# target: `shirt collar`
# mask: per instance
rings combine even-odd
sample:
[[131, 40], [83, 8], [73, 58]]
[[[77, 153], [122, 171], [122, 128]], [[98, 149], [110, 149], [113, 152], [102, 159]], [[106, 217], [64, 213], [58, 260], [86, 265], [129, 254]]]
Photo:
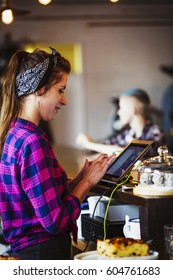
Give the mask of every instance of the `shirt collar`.
[[20, 118], [15, 119], [17, 120], [13, 120], [11, 126], [19, 127], [28, 129], [28, 130], [32, 131], [36, 131], [42, 135], [46, 136], [46, 134], [44, 130], [38, 126], [31, 122], [27, 120]]

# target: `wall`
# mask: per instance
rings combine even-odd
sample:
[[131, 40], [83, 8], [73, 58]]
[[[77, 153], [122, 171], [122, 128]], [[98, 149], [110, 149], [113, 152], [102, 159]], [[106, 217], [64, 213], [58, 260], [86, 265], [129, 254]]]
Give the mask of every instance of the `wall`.
[[[107, 28], [103, 30], [90, 30], [91, 37], [90, 44], [87, 48], [86, 53], [87, 94], [88, 94], [87, 118], [88, 132], [96, 137], [100, 136], [103, 137], [108, 132], [106, 129], [106, 122], [108, 113], [112, 107], [112, 106], [109, 102], [111, 96], [120, 94], [124, 90], [135, 87], [139, 87], [147, 90], [150, 95], [153, 105], [160, 107], [162, 94], [165, 88], [171, 81], [171, 79], [167, 77], [158, 69], [161, 64], [170, 64], [172, 61], [172, 52], [171, 47], [173, 43], [171, 37], [172, 27], [138, 27], [119, 27], [117, 28]], [[100, 124], [99, 133], [96, 129], [98, 123]], [[96, 111], [95, 104], [98, 104]]]
[[[159, 70], [160, 64], [169, 64], [173, 63], [173, 58], [172, 54], [173, 46], [173, 30], [172, 21], [166, 21], [166, 14], [172, 19], [173, 10], [168, 7], [164, 9], [149, 9], [145, 7], [141, 8], [137, 7], [133, 8], [125, 7], [116, 10], [109, 5], [108, 7], [100, 6], [85, 7], [87, 6], [68, 7], [63, 5], [59, 6], [48, 7], [47, 13], [41, 9], [35, 9], [32, 16], [18, 19], [10, 26], [0, 25], [0, 39], [2, 43], [4, 35], [9, 31], [12, 35], [14, 40], [18, 40], [24, 38], [35, 42], [51, 44], [72, 43], [78, 43], [82, 45], [83, 67], [83, 71], [81, 75], [71, 75], [66, 92], [69, 103], [67, 107], [63, 108], [56, 118], [51, 124], [56, 143], [76, 146], [75, 139], [78, 133], [82, 131], [98, 139], [105, 137], [109, 133], [108, 124], [109, 111], [113, 109], [110, 99], [113, 95], [118, 95], [124, 90], [134, 87], [140, 87], [148, 91], [154, 106], [160, 108], [162, 94], [167, 85], [173, 80]], [[160, 16], [160, 21], [157, 22], [159, 11], [164, 14], [164, 20]], [[31, 8], [27, 2], [26, 9]], [[53, 13], [52, 18], [47, 15]], [[37, 15], [40, 15], [40, 19], [38, 19]], [[45, 18], [41, 15], [45, 14]]]

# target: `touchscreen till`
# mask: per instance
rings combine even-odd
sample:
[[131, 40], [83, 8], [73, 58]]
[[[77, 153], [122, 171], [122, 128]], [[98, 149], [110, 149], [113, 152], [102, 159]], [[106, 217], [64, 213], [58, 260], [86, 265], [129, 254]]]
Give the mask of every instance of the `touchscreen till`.
[[107, 181], [118, 182], [122, 180], [130, 171], [133, 167], [136, 161], [140, 159], [151, 147], [153, 143], [153, 141], [133, 140], [121, 153], [115, 160], [111, 166], [108, 169], [104, 177], [103, 176], [103, 181], [105, 180]]

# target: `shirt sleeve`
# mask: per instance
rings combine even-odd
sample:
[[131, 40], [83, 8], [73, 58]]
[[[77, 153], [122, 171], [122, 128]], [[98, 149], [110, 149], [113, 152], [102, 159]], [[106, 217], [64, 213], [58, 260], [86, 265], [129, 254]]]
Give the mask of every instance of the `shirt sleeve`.
[[51, 148], [48, 142], [45, 138], [33, 136], [28, 139], [23, 148], [22, 160], [21, 177], [22, 186], [30, 201], [35, 211], [35, 215], [39, 220], [44, 229], [52, 234], [57, 234], [63, 230], [64, 228], [68, 228], [70, 224], [77, 219], [80, 213], [80, 203], [78, 199], [68, 193], [68, 183], [67, 176], [65, 172], [61, 166], [57, 161]]
[[115, 134], [115, 135], [110, 136], [109, 138], [105, 139], [104, 144], [111, 145], [117, 145], [121, 147], [125, 147], [128, 143], [126, 139], [127, 135], [131, 135], [131, 132], [129, 128], [125, 129], [123, 129]]

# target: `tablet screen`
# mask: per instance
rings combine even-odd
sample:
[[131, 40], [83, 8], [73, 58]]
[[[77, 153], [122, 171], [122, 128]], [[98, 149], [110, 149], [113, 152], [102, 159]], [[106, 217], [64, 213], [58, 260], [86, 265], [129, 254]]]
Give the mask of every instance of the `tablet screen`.
[[128, 146], [130, 147], [119, 157], [117, 159], [112, 166], [108, 169], [107, 174], [113, 175], [113, 176], [117, 177], [121, 176], [128, 167], [133, 163], [135, 163], [136, 158], [139, 156], [144, 149], [143, 147], [132, 146]]
[[136, 161], [140, 159], [149, 149], [152, 146], [153, 142], [151, 141], [133, 140], [121, 153], [115, 160], [113, 163], [108, 169], [103, 179], [107, 178], [113, 181], [120, 181], [133, 167]]

